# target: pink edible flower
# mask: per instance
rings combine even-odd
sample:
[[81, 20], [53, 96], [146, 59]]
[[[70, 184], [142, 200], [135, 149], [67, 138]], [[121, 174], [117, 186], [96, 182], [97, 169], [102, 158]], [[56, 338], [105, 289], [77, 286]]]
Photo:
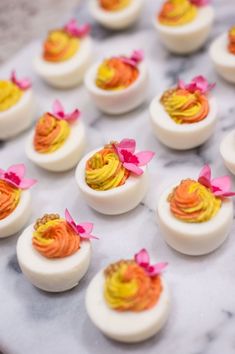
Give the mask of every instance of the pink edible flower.
[[213, 89], [214, 88], [216, 84], [214, 83], [210, 84], [205, 77], [201, 76], [195, 76], [189, 84], [186, 84], [183, 80], [179, 80], [178, 83], [178, 88], [187, 90], [188, 91], [192, 93], [199, 91], [202, 93], [206, 93]]
[[210, 4], [211, 2], [211, 0], [190, 0], [190, 2], [194, 5], [198, 7], [202, 7]]
[[231, 178], [228, 176], [224, 176], [212, 179], [211, 176], [211, 169], [209, 165], [205, 165], [202, 169], [199, 175], [198, 182], [200, 183], [211, 190], [214, 195], [218, 197], [228, 197], [235, 196], [235, 192], [231, 192]]
[[71, 216], [67, 208], [65, 211], [65, 218], [68, 224], [70, 225], [77, 235], [78, 235], [83, 239], [88, 239], [86, 240], [94, 239], [98, 239], [98, 237], [91, 235], [91, 233], [93, 229], [93, 224], [88, 222], [84, 223], [76, 224], [74, 220]]
[[26, 78], [21, 79], [17, 79], [16, 75], [16, 71], [14, 69], [11, 74], [11, 78], [10, 78], [12, 82], [13, 83], [17, 86], [22, 90], [26, 90], [30, 88], [32, 85], [30, 80]]
[[153, 265], [150, 264], [150, 258], [148, 253], [146, 249], [142, 249], [141, 251], [136, 254], [135, 254], [134, 258], [136, 263], [145, 270], [146, 273], [151, 277], [153, 277], [162, 273], [163, 270], [167, 267], [168, 263], [164, 262]]
[[52, 113], [51, 114], [59, 120], [65, 120], [69, 122], [72, 122], [78, 119], [80, 115], [80, 111], [77, 109], [70, 113], [65, 113], [64, 108], [59, 100], [55, 100], [53, 104], [52, 111]]
[[89, 24], [80, 25], [80, 27], [77, 23], [77, 21], [76, 19], [72, 19], [65, 25], [64, 30], [72, 36], [80, 38], [82, 38], [87, 35], [90, 31], [91, 29]]
[[134, 67], [136, 67], [139, 63], [143, 61], [144, 57], [144, 52], [141, 50], [135, 50], [131, 53], [133, 54], [129, 57], [121, 56], [121, 60], [125, 63], [126, 63]]
[[155, 154], [154, 152], [150, 151], [144, 151], [136, 153], [135, 152], [136, 147], [136, 143], [134, 139], [124, 139], [119, 143], [114, 145], [115, 147], [120, 160], [125, 168], [130, 171], [137, 175], [142, 175], [144, 171], [139, 167], [144, 166], [148, 164]]
[[31, 188], [36, 182], [37, 184], [37, 180], [24, 178], [25, 172], [25, 165], [23, 164], [16, 164], [18, 165], [13, 165], [8, 168], [7, 171], [0, 169], [0, 179], [5, 181], [11, 184], [15, 187], [25, 190]]

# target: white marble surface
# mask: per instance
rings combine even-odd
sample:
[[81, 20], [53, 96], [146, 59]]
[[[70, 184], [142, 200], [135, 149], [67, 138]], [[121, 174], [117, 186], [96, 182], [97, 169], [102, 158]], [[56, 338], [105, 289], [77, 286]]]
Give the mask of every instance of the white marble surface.
[[[38, 97], [38, 116], [49, 107], [54, 98], [60, 98], [69, 109], [76, 105], [83, 111], [83, 119], [88, 129], [88, 151], [112, 139], [120, 139], [124, 137], [132, 137], [136, 139], [140, 148], [154, 150], [157, 154], [149, 168], [151, 178], [149, 191], [143, 203], [133, 211], [121, 216], [109, 217], [98, 214], [89, 208], [80, 197], [74, 179], [74, 171], [58, 174], [43, 171], [30, 163], [24, 154], [24, 143], [28, 132], [5, 144], [1, 144], [0, 153], [1, 168], [5, 168], [12, 163], [24, 162], [27, 166], [29, 176], [38, 178], [39, 182], [33, 191], [33, 207], [31, 221], [46, 212], [58, 212], [62, 214], [65, 206], [82, 220], [94, 221], [95, 225], [95, 234], [100, 236], [100, 240], [93, 244], [93, 258], [89, 271], [79, 286], [71, 291], [60, 294], [47, 294], [35, 288], [24, 278], [17, 263], [15, 247], [18, 235], [4, 240], [0, 240], [0, 352], [7, 354], [104, 354], [134, 353], [159, 354], [204, 354], [235, 353], [235, 260], [234, 227], [229, 238], [221, 248], [210, 255], [194, 258], [181, 255], [169, 248], [163, 240], [155, 220], [155, 209], [159, 194], [169, 185], [184, 177], [195, 177], [205, 162], [210, 163], [215, 175], [227, 173], [219, 155], [219, 144], [223, 136], [235, 126], [234, 116], [235, 112], [234, 87], [216, 77], [206, 51], [207, 47], [192, 56], [186, 57], [175, 57], [166, 52], [161, 46], [151, 25], [151, 15], [157, 3], [153, 0], [148, 0], [140, 24], [129, 31], [114, 35], [95, 25], [94, 32], [96, 39], [94, 57], [102, 59], [105, 54], [118, 49], [123, 53], [127, 50], [141, 47], [145, 50], [151, 74], [151, 82], [148, 101], [140, 108], [122, 117], [112, 118], [102, 114], [96, 110], [83, 87], [67, 91], [57, 91], [48, 87], [36, 77], [31, 65], [32, 58], [39, 47], [39, 43], [32, 43], [1, 68], [0, 73], [1, 77], [6, 77], [13, 66], [22, 74], [32, 76], [34, 83], [34, 89]], [[84, 294], [89, 281], [100, 268], [115, 260], [131, 256], [142, 247], [149, 249], [152, 257], [170, 263], [165, 275], [172, 291], [172, 309], [168, 323], [162, 332], [147, 342], [136, 345], [124, 345], [113, 342], [104, 337], [91, 323], [86, 313], [84, 305]], [[218, 99], [220, 108], [220, 119], [213, 137], [202, 147], [186, 152], [175, 152], [164, 147], [153, 136], [149, 123], [148, 106], [152, 98], [173, 83], [179, 75], [184, 79], [189, 79], [200, 72], [212, 81], [217, 80], [215, 94]], [[220, 0], [215, 3], [217, 15], [216, 26], [212, 38], [234, 21], [235, 0]], [[84, 19], [88, 16], [85, 6], [76, 12]]]

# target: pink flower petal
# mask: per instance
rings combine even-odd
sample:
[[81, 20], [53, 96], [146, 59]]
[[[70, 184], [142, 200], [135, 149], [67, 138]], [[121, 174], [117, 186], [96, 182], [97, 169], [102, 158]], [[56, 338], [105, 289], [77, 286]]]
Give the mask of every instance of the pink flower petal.
[[27, 189], [31, 188], [31, 187], [37, 183], [37, 180], [35, 179], [22, 179], [19, 185], [20, 188], [24, 190]]
[[212, 180], [211, 184], [212, 186], [213, 194], [217, 196], [225, 196], [225, 194], [230, 194], [230, 196], [234, 195], [232, 191], [230, 190], [231, 188], [231, 180], [229, 176], [224, 176], [222, 177], [216, 178]]
[[152, 159], [154, 157], [155, 153], [151, 151], [143, 151], [138, 153], [137, 153], [134, 155], [138, 158], [139, 164], [138, 162], [138, 166], [144, 166], [148, 164]]
[[154, 265], [149, 267], [147, 271], [150, 276], [155, 276], [161, 274], [164, 269], [168, 266], [168, 263], [166, 262], [161, 262], [163, 263], [158, 263]]
[[17, 165], [13, 165], [8, 168], [6, 172], [8, 173], [12, 173], [16, 175], [21, 179], [24, 177], [25, 173], [25, 165], [23, 164], [15, 164]]
[[75, 221], [73, 219], [67, 208], [66, 207], [65, 214], [65, 218], [67, 222], [72, 228], [75, 232], [77, 235], [78, 233]]
[[211, 180], [211, 169], [209, 165], [207, 165], [203, 166], [203, 167], [199, 174], [199, 178], [201, 177], [205, 177], [206, 179]]
[[141, 62], [142, 60], [143, 62], [144, 56], [144, 51], [142, 50], [134, 50], [132, 54], [131, 59], [135, 61], [137, 63]]
[[150, 259], [149, 255], [146, 249], [141, 249], [142, 250], [137, 253], [137, 255], [136, 253], [134, 257], [135, 261], [138, 265], [146, 267], [148, 264], [149, 266]]
[[81, 239], [88, 239], [86, 240], [94, 239], [99, 240], [99, 238], [93, 235], [89, 234], [80, 234]]
[[187, 88], [186, 87], [186, 85], [184, 81], [180, 79], [178, 81], [178, 88], [183, 89]]
[[13, 70], [11, 74], [11, 81], [21, 89], [24, 90], [26, 90], [32, 86], [30, 80], [26, 78], [22, 79], [17, 79], [15, 70]]
[[85, 24], [80, 26], [77, 24], [77, 20], [76, 19], [72, 19], [65, 25], [64, 29], [71, 35], [75, 37], [81, 38], [85, 36], [89, 33], [91, 29], [89, 24]]
[[129, 139], [125, 138], [124, 140], [123, 138], [119, 144], [117, 144], [117, 148], [120, 149], [126, 150], [132, 153], [136, 152], [135, 151], [136, 145], [136, 141], [133, 139]]
[[126, 169], [130, 171], [139, 176], [143, 174], [143, 170], [141, 169], [136, 165], [132, 163], [128, 163], [124, 162], [123, 165]]
[[76, 109], [72, 112], [73, 113], [67, 114], [65, 115], [66, 121], [71, 122], [72, 122], [78, 119], [79, 118], [81, 113], [80, 110]]
[[211, 3], [211, 0], [190, 0], [192, 4], [197, 6], [200, 7], [205, 6]]
[[53, 104], [52, 111], [53, 115], [59, 118], [63, 118], [65, 116], [64, 109], [60, 101], [59, 100], [55, 100]]
[[93, 228], [93, 223], [89, 223], [87, 222], [85, 223], [80, 223], [79, 226], [80, 226], [84, 229], [84, 233], [89, 234], [92, 232]]

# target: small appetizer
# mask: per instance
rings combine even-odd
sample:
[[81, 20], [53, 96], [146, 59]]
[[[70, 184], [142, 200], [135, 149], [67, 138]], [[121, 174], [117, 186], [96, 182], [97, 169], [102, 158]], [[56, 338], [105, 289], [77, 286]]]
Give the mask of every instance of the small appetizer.
[[73, 87], [79, 84], [83, 81], [83, 77], [91, 62], [92, 54], [92, 47], [91, 40], [88, 35], [90, 31], [90, 26], [87, 24], [79, 26], [74, 18], [62, 28], [50, 31], [44, 44], [43, 51], [35, 60], [35, 68], [38, 74], [48, 83], [57, 88], [68, 88]]
[[92, 99], [100, 110], [110, 114], [120, 114], [128, 112], [142, 104], [146, 99], [148, 83], [148, 77], [146, 64], [144, 62], [144, 56], [142, 51], [137, 50], [133, 52], [130, 57], [120, 56], [116, 56], [106, 59], [102, 62], [91, 67], [87, 73], [85, 79], [85, 84], [90, 94]]
[[229, 82], [235, 83], [235, 26], [230, 28], [229, 33], [225, 33], [218, 37], [212, 44], [210, 48], [210, 56], [215, 68], [219, 75]]
[[0, 81], [0, 140], [6, 140], [15, 136], [26, 130], [30, 125], [34, 116], [35, 112], [35, 102], [32, 91], [31, 87], [31, 83], [29, 79], [18, 79], [16, 76], [16, 72], [13, 70], [11, 75], [10, 80], [4, 80]]
[[144, 5], [144, 0], [90, 0], [90, 11], [93, 17], [102, 25], [107, 28], [115, 30], [120, 30], [128, 27], [132, 25], [139, 18]]
[[148, 185], [148, 176], [147, 165], [153, 157], [154, 153], [150, 151], [135, 152], [136, 148], [136, 142], [132, 139], [124, 139], [120, 142], [111, 142], [100, 149], [91, 152], [84, 157], [77, 166], [75, 177], [80, 191], [88, 205], [101, 213], [113, 215], [124, 213], [136, 207], [144, 197], [147, 191]]
[[77, 109], [70, 113], [65, 113], [64, 109], [60, 101], [56, 100], [53, 105], [52, 112], [46, 112], [38, 121], [34, 130], [30, 135], [26, 143], [26, 153], [29, 159], [44, 169], [56, 172], [65, 171], [70, 169], [76, 165], [80, 159], [85, 149], [85, 128], [80, 118], [80, 111]]
[[6, 171], [0, 169], [0, 238], [11, 236], [21, 230], [28, 220], [31, 212], [31, 197], [29, 189], [37, 182], [35, 179], [30, 179], [24, 178], [25, 174], [25, 168], [24, 164], [11, 165]]
[[159, 226], [166, 241], [171, 247], [182, 253], [190, 255], [202, 255], [211, 252], [219, 247], [226, 239], [231, 229], [233, 221], [233, 202], [228, 198], [235, 195], [231, 190], [231, 181], [229, 176], [227, 176], [211, 179], [211, 168], [206, 164], [200, 173], [198, 180], [190, 179], [183, 180], [177, 185], [170, 188], [163, 193], [159, 201], [157, 210]]
[[19, 264], [23, 273], [33, 285], [43, 290], [50, 292], [60, 292], [68, 290], [76, 286], [86, 273], [90, 263], [91, 255], [91, 245], [90, 240], [98, 238], [91, 234], [93, 227], [93, 223], [81, 223], [77, 225], [71, 216], [67, 208], [65, 211], [65, 219], [56, 214], [46, 214], [41, 218], [37, 219], [35, 223], [26, 228], [19, 238], [17, 244], [17, 256]]
[[182, 150], [194, 148], [204, 143], [213, 133], [217, 119], [217, 100], [208, 93], [214, 88], [215, 84], [209, 84], [203, 76], [197, 76], [188, 84], [181, 80], [178, 82], [177, 86], [167, 90], [159, 97], [154, 98], [150, 106], [150, 115], [153, 131], [156, 136], [162, 143], [171, 148]]
[[122, 260], [110, 265], [95, 276], [88, 287], [86, 295], [86, 308], [89, 316], [93, 323], [107, 336], [118, 341], [125, 342], [139, 342], [147, 339], [155, 335], [164, 325], [169, 315], [170, 303], [169, 291], [166, 283], [161, 274], [167, 265], [167, 263], [158, 263], [151, 266], [148, 252], [143, 249], [133, 257], [135, 259]]
[[203, 46], [209, 36], [214, 19], [214, 9], [210, 4], [211, 0], [165, 0], [162, 7], [155, 20], [155, 27], [159, 35], [162, 42], [166, 47], [166, 48], [174, 53], [181, 54], [185, 54], [193, 52]]

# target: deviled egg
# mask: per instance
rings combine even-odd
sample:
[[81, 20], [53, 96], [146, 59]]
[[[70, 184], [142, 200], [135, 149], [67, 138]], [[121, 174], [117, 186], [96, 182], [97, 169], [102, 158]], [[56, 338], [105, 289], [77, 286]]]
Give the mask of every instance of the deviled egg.
[[106, 59], [100, 64], [96, 64], [89, 69], [85, 77], [85, 84], [87, 89], [90, 94], [92, 99], [99, 109], [109, 114], [120, 114], [128, 112], [142, 104], [146, 100], [148, 84], [148, 76], [146, 64], [143, 61], [143, 52], [138, 50], [139, 51], [134, 51], [130, 57], [120, 56], [116, 56]]
[[214, 9], [210, 4], [210, 0], [166, 0], [162, 6], [154, 21], [155, 27], [163, 44], [167, 47], [167, 49], [174, 53], [181, 54], [185, 54], [193, 52], [203, 46], [209, 36], [214, 19]]
[[76, 86], [82, 82], [86, 71], [91, 63], [92, 55], [92, 44], [88, 34], [90, 30], [90, 26], [87, 24], [80, 26], [77, 24], [76, 20], [73, 19], [61, 29], [50, 31], [43, 47], [43, 53], [36, 57], [34, 64], [37, 72], [46, 82], [57, 88], [68, 88]]
[[216, 39], [212, 44], [210, 48], [210, 56], [217, 72], [226, 80], [232, 83], [235, 83], [235, 26], [233, 26], [228, 33], [223, 34]]
[[198, 180], [190, 179], [183, 180], [178, 184], [171, 187], [164, 192], [159, 199], [157, 211], [157, 217], [160, 229], [167, 243], [173, 248], [182, 253], [189, 255], [202, 255], [211, 252], [219, 247], [225, 240], [231, 230], [233, 219], [233, 202], [228, 198], [235, 195], [235, 193], [230, 191], [231, 185], [231, 179], [227, 176], [211, 179], [211, 172], [210, 167], [206, 165], [202, 170], [199, 176]]
[[36, 220], [35, 224], [26, 228], [19, 238], [17, 244], [17, 256], [19, 264], [23, 273], [33, 285], [43, 290], [51, 292], [60, 292], [68, 290], [76, 286], [87, 271], [90, 263], [91, 255], [91, 246], [90, 239], [95, 238], [91, 233], [94, 225], [90, 223], [81, 223], [77, 226], [66, 208], [65, 215], [65, 219], [56, 214], [45, 214], [43, 217]]
[[57, 99], [53, 105], [52, 113], [45, 113], [38, 121], [34, 130], [30, 135], [26, 143], [26, 154], [29, 159], [44, 169], [56, 172], [65, 171], [70, 169], [76, 165], [80, 159], [84, 151], [86, 142], [85, 135], [85, 129], [84, 125], [81, 121], [80, 112], [77, 108], [71, 113], [65, 113], [63, 106]]
[[75, 176], [80, 192], [86, 201], [88, 205], [101, 213], [110, 215], [121, 214], [126, 212], [136, 207], [142, 200], [147, 192], [148, 184], [148, 173], [146, 165], [153, 158], [154, 153], [150, 151], [139, 152], [135, 153], [136, 143], [134, 139], [123, 139], [120, 143], [112, 142], [106, 145], [102, 148], [91, 152], [84, 157], [77, 166]]
[[25, 167], [23, 164], [11, 165], [6, 171], [0, 169], [0, 238], [11, 236], [21, 230], [21, 229], [27, 222], [31, 212], [31, 198], [29, 189], [36, 183], [36, 180], [24, 178], [25, 172]]
[[29, 127], [33, 119], [35, 112], [35, 101], [34, 99], [30, 80], [26, 79], [18, 79], [14, 70], [11, 75], [10, 80], [4, 80], [0, 81], [0, 140], [6, 140], [15, 136], [19, 134], [25, 130]]
[[114, 0], [90, 0], [89, 7], [90, 5], [90, 11], [93, 17], [103, 26], [114, 30], [118, 30], [123, 29], [130, 26], [135, 22], [136, 22], [140, 15], [144, 5], [144, 0], [118, 0], [120, 1]]
[[209, 95], [209, 91], [214, 87], [214, 84], [209, 84], [205, 78], [201, 76], [197, 76], [189, 84], [185, 84], [182, 80], [179, 81], [177, 86], [166, 91], [160, 96], [154, 98], [150, 106], [150, 115], [153, 132], [160, 141], [167, 146], [174, 149], [184, 150], [196, 147], [204, 143], [213, 133], [217, 119], [217, 103], [215, 98]]
[[139, 342], [147, 339], [153, 336], [163, 327], [167, 320], [170, 308], [170, 297], [167, 285], [161, 274], [167, 263], [160, 263], [150, 266], [149, 255], [147, 251], [143, 248], [133, 259], [121, 260], [110, 265], [95, 276], [88, 287], [86, 295], [86, 308], [89, 316], [93, 323], [107, 336], [118, 341], [125, 342]]

